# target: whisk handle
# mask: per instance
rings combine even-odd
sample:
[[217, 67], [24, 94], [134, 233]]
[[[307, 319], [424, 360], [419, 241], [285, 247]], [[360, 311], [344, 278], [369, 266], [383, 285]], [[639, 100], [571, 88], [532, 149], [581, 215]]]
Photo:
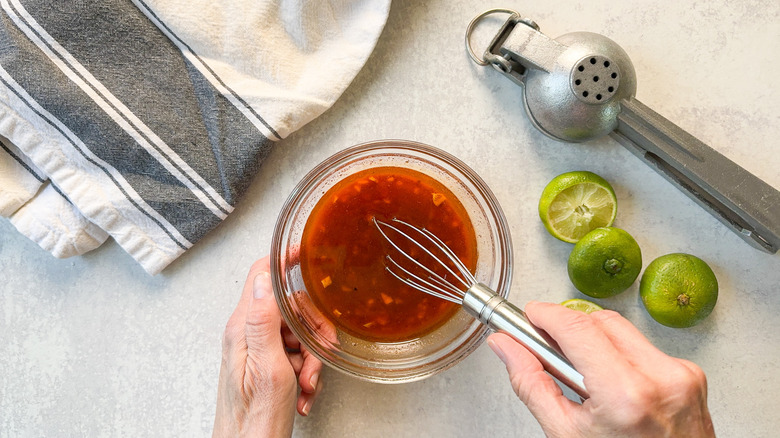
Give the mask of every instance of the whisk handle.
[[582, 376], [560, 350], [556, 343], [544, 332], [531, 324], [523, 311], [497, 294], [484, 284], [478, 283], [471, 287], [466, 293], [463, 300], [463, 307], [484, 324], [494, 330], [508, 334], [532, 352], [542, 364], [545, 370], [584, 399], [590, 398], [584, 385]]

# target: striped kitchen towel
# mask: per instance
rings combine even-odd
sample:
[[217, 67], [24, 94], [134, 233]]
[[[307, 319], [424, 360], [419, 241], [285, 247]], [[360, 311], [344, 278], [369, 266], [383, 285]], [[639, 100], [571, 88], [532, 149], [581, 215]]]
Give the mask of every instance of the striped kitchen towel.
[[110, 236], [150, 273], [158, 273], [230, 214], [272, 145], [325, 111], [333, 104], [367, 60], [386, 22], [391, 0], [0, 0], [0, 212], [22, 233], [59, 258], [81, 254], [97, 247]]

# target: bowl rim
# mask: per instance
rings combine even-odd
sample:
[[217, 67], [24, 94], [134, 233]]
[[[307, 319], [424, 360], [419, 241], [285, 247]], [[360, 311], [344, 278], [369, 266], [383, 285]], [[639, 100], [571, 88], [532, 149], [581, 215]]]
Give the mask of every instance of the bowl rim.
[[296, 337], [307, 350], [325, 364], [341, 372], [365, 381], [384, 383], [403, 383], [417, 381], [439, 373], [459, 363], [474, 351], [483, 343], [490, 331], [488, 327], [481, 324], [460, 344], [439, 359], [437, 366], [425, 366], [421, 371], [412, 366], [406, 373], [397, 375], [379, 375], [360, 373], [358, 366], [353, 367], [345, 366], [344, 361], [338, 362], [321, 351], [319, 345], [310, 345], [310, 333], [302, 334], [301, 329], [308, 331], [305, 326], [292, 319], [295, 313], [287, 301], [286, 288], [282, 279], [284, 253], [287, 249], [282, 247], [287, 222], [295, 212], [296, 201], [312, 187], [327, 170], [337, 168], [358, 154], [363, 159], [370, 157], [370, 152], [376, 150], [396, 149], [421, 153], [441, 161], [450, 166], [458, 172], [457, 179], [466, 178], [477, 189], [477, 193], [471, 193], [486, 204], [489, 215], [494, 219], [496, 231], [495, 242], [495, 253], [503, 256], [503, 260], [496, 275], [500, 286], [497, 292], [506, 299], [511, 288], [513, 267], [513, 247], [508, 223], [499, 202], [492, 191], [479, 174], [457, 157], [439, 148], [415, 141], [399, 139], [382, 139], [360, 143], [343, 149], [322, 160], [299, 181], [285, 201], [275, 224], [271, 245], [270, 261], [272, 285], [275, 297], [281, 313], [287, 325]]

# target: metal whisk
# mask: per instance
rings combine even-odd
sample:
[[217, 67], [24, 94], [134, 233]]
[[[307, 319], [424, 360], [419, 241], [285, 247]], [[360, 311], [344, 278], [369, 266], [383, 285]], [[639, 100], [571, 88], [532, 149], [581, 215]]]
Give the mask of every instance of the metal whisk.
[[[386, 240], [405, 260], [399, 262], [388, 254], [386, 269], [399, 280], [413, 288], [439, 298], [462, 305], [468, 312], [493, 330], [509, 334], [533, 353], [543, 365], [545, 370], [584, 399], [589, 398], [582, 376], [562, 353], [555, 342], [549, 339], [548, 335], [531, 324], [523, 311], [513, 305], [487, 286], [479, 282], [449, 247], [440, 239], [428, 230], [419, 228], [398, 219], [393, 219], [389, 223], [373, 218], [375, 225]], [[413, 257], [399, 246], [388, 234], [390, 231], [421, 250], [430, 257], [431, 263], [441, 266], [448, 274], [443, 276]], [[402, 263], [413, 268], [403, 267]]]

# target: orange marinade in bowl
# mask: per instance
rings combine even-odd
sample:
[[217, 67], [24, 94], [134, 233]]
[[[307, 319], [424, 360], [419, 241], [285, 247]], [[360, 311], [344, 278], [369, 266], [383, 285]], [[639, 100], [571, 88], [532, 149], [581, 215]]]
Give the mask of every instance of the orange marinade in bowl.
[[[506, 298], [511, 280], [511, 242], [503, 214], [492, 193], [476, 173], [458, 159], [436, 148], [408, 141], [389, 140], [362, 144], [337, 153], [313, 169], [299, 184], [288, 199], [279, 217], [272, 241], [271, 264], [275, 294], [285, 321], [305, 347], [330, 367], [362, 379], [385, 383], [407, 382], [421, 379], [453, 366], [479, 346], [487, 334], [487, 329], [457, 305], [412, 289], [385, 270], [385, 256], [392, 250], [374, 224], [373, 218], [386, 221], [396, 218], [427, 229], [443, 240], [481, 281]], [[421, 262], [426, 262], [423, 251], [410, 245], [402, 248]]]
[[[421, 337], [441, 325], [459, 309], [456, 304], [420, 292], [404, 284], [385, 270], [387, 246], [372, 219], [385, 220], [399, 218], [424, 227], [439, 237], [473, 271], [476, 264], [476, 237], [465, 209], [449, 189], [423, 173], [400, 167], [378, 167], [358, 172], [342, 180], [329, 190], [315, 206], [305, 226], [300, 253], [303, 278], [314, 303], [332, 323], [360, 338], [384, 342], [397, 342]], [[416, 259], [420, 260], [422, 250], [409, 244], [406, 250]]]

